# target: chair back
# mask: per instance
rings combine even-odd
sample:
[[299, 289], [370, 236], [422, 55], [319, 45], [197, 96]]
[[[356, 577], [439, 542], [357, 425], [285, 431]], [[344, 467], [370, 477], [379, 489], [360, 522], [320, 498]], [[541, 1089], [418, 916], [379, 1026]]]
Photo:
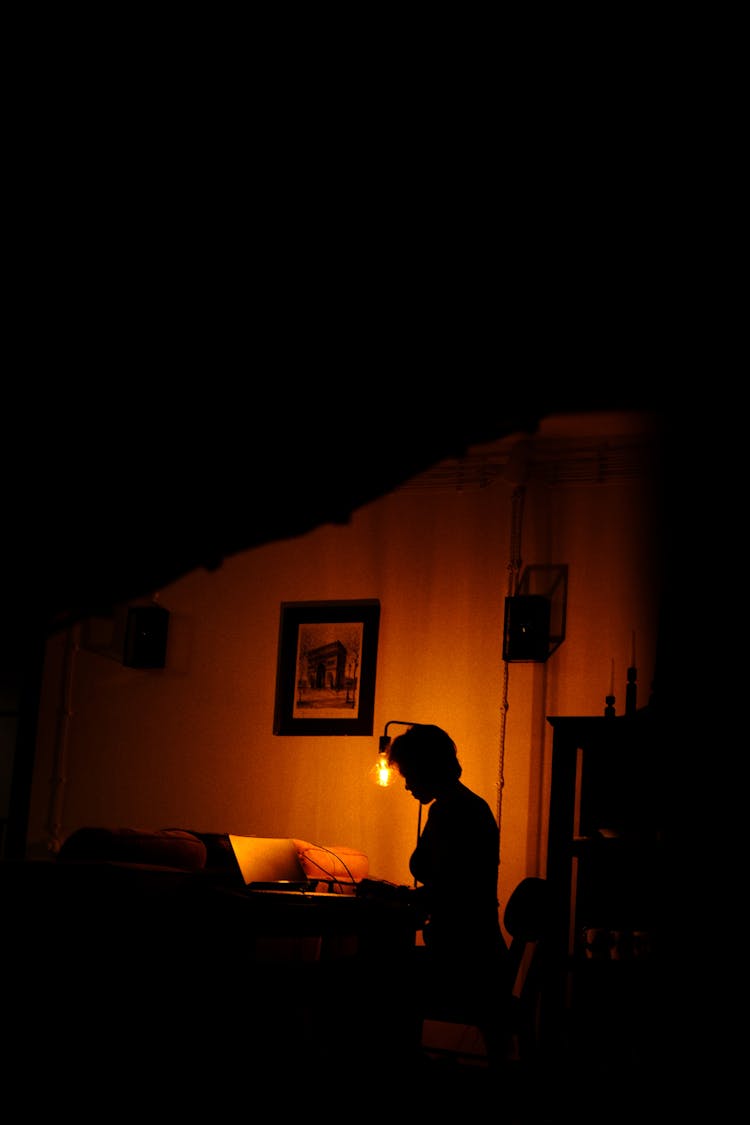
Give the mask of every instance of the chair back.
[[511, 1001], [510, 1018], [511, 1030], [516, 1040], [515, 1051], [522, 1061], [527, 1061], [537, 1050], [540, 1040], [540, 1015], [541, 993], [544, 982], [545, 940], [549, 933], [552, 911], [550, 886], [544, 878], [526, 877], [517, 885], [507, 902], [503, 917], [504, 925], [511, 938], [509, 949], [509, 966], [511, 986]]

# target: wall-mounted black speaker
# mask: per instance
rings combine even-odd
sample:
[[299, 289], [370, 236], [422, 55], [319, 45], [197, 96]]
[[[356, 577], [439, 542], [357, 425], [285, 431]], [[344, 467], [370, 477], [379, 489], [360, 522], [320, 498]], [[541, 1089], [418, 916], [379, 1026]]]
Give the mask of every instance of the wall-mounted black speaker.
[[166, 664], [166, 653], [169, 618], [169, 611], [159, 606], [146, 606], [128, 608], [125, 633], [123, 665], [135, 668], [164, 668]]
[[550, 654], [550, 629], [551, 607], [550, 599], [541, 595], [520, 595], [505, 598], [505, 610], [503, 652], [503, 660], [507, 662], [545, 662]]

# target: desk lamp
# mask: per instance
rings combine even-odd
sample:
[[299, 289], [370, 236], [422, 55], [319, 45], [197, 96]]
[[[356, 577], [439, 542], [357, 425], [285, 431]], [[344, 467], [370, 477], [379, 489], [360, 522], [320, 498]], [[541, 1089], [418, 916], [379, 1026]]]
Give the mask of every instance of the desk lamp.
[[[387, 787], [394, 783], [395, 777], [395, 772], [388, 759], [388, 751], [391, 739], [388, 733], [390, 725], [400, 725], [408, 728], [419, 724], [397, 720], [391, 720], [385, 723], [384, 734], [379, 737], [379, 753], [377, 762], [371, 771], [371, 775], [378, 786]], [[419, 801], [417, 836], [417, 844], [421, 833], [422, 810], [423, 806]]]

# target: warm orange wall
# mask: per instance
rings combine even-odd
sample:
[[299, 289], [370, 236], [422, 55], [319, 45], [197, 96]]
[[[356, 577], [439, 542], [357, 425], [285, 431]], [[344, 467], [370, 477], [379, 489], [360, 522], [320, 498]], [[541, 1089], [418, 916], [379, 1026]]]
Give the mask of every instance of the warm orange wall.
[[[512, 482], [496, 480], [486, 488], [399, 490], [356, 511], [349, 525], [322, 527], [300, 538], [269, 544], [228, 559], [217, 572], [196, 571], [157, 593], [171, 615], [166, 669], [137, 671], [79, 645], [79, 631], [52, 639], [48, 646], [29, 832], [30, 854], [40, 854], [80, 825], [169, 827], [303, 838], [327, 845], [348, 844], [369, 854], [371, 873], [399, 882], [409, 882], [407, 862], [416, 837], [417, 805], [400, 785], [382, 791], [367, 780], [384, 724], [392, 718], [444, 725], [458, 744], [465, 782], [497, 809], [504, 670], [502, 659], [503, 610], [509, 572]], [[550, 747], [548, 714], [602, 714], [614, 657], [619, 712], [624, 705], [625, 674], [636, 630], [640, 704], [646, 703], [654, 672], [658, 602], [658, 522], [650, 479], [614, 483], [525, 487], [522, 563], [569, 565], [567, 639], [546, 664], [510, 664], [501, 843], [501, 902], [524, 874], [544, 874]], [[378, 598], [382, 606], [373, 737], [280, 737], [272, 732], [280, 603], [285, 601]], [[64, 694], [65, 644], [69, 647], [69, 697]]]

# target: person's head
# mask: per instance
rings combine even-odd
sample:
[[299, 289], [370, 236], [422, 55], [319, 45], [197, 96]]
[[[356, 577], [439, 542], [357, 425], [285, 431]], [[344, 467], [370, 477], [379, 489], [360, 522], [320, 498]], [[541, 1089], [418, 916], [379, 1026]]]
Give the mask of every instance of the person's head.
[[398, 769], [405, 782], [405, 787], [420, 803], [428, 803], [445, 790], [457, 782], [462, 772], [455, 744], [448, 734], [440, 727], [430, 724], [415, 724], [391, 741], [388, 753], [389, 762]]

